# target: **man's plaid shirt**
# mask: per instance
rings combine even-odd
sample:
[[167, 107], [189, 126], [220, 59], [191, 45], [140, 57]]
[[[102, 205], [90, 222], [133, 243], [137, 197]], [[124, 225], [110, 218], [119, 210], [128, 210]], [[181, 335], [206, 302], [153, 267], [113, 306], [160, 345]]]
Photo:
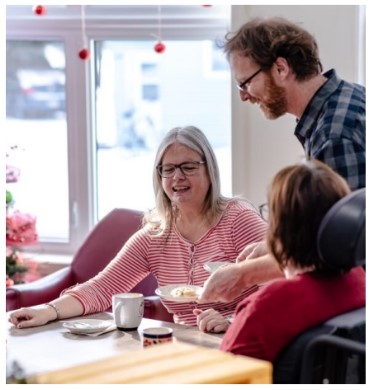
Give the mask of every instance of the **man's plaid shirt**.
[[334, 68], [323, 75], [328, 79], [311, 100], [297, 124], [295, 134], [304, 147], [306, 156], [315, 158], [329, 165], [338, 173], [346, 179], [352, 190], [365, 187], [365, 87], [347, 82], [338, 77]]

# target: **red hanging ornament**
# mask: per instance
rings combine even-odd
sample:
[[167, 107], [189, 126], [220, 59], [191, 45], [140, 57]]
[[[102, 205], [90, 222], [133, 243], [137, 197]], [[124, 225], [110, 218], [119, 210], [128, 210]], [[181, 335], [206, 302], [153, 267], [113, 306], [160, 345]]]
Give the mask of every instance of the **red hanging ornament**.
[[163, 53], [165, 51], [166, 47], [164, 43], [160, 41], [154, 45], [154, 48], [155, 52], [159, 53]]
[[80, 59], [85, 60], [89, 60], [90, 58], [90, 51], [88, 49], [84, 48], [80, 50], [78, 54]]
[[47, 11], [45, 6], [41, 5], [37, 5], [33, 7], [33, 11], [35, 15], [41, 16], [45, 15]]
[[90, 53], [89, 49], [85, 48], [87, 47], [87, 42], [85, 22], [85, 6], [81, 4], [81, 24], [82, 40], [82, 44], [83, 48], [79, 51], [78, 55], [80, 59], [86, 61], [90, 59]]
[[161, 7], [162, 6], [158, 5], [158, 34], [150, 34], [153, 36], [157, 39], [157, 43], [154, 46], [154, 51], [157, 53], [161, 54], [165, 51], [166, 47], [166, 46], [162, 41], [161, 30], [162, 26], [161, 15]]

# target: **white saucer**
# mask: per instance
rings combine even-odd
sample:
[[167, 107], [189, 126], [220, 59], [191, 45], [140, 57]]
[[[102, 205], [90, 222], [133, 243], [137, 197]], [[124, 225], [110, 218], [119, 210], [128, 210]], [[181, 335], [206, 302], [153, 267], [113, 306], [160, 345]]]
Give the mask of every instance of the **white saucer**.
[[76, 319], [78, 320], [66, 321], [61, 325], [72, 333], [79, 334], [89, 334], [94, 333], [101, 332], [108, 328], [113, 323], [110, 321], [91, 319]]

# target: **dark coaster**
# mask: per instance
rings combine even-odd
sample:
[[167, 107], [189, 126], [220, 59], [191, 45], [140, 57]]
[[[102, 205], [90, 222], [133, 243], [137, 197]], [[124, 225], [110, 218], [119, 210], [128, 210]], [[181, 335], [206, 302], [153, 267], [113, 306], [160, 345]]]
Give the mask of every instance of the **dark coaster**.
[[117, 327], [119, 330], [124, 331], [133, 331], [138, 329], [138, 327], [131, 328], [127, 328]]

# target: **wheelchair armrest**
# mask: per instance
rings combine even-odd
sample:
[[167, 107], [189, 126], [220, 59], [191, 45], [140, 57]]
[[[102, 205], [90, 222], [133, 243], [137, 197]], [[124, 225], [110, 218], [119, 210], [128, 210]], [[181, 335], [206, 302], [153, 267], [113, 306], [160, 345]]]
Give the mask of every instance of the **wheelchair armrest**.
[[61, 291], [74, 284], [73, 277], [71, 271], [71, 267], [66, 267], [47, 276], [33, 282], [8, 287], [6, 291], [6, 311], [15, 310], [22, 307], [27, 307], [44, 303], [56, 298], [60, 295]]
[[[355, 340], [353, 340], [329, 334], [324, 334], [317, 337], [308, 344], [304, 352], [302, 362], [301, 383], [313, 383], [312, 380], [314, 361], [316, 354], [317, 350], [324, 347], [333, 348], [339, 350], [343, 353], [345, 351], [349, 353], [354, 354], [361, 356], [365, 356], [366, 350], [365, 343]], [[336, 362], [330, 362], [335, 366]]]

